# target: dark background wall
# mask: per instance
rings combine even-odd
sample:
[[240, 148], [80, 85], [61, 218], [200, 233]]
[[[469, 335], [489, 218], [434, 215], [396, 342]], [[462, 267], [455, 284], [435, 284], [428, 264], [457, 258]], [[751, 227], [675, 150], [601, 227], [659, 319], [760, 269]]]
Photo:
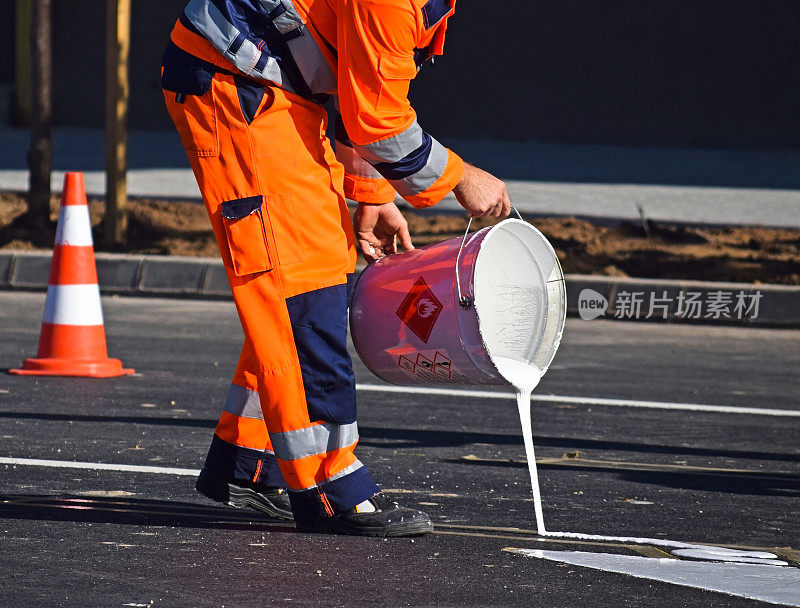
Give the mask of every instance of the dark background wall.
[[454, 134], [461, 127], [471, 135], [500, 135], [505, 138], [576, 142], [599, 142], [702, 146], [800, 146], [800, 4], [795, 0], [616, 0], [609, 2], [586, 0], [513, 0], [497, 11], [497, 3], [480, 3], [469, 0], [458, 3], [456, 21], [436, 79], [419, 87], [419, 102], [438, 122], [437, 129]]
[[13, 60], [14, 46], [14, 7], [13, 2], [8, 1], [0, 2], [0, 52], [4, 58], [0, 63], [0, 83], [11, 83], [14, 79], [14, 64]]
[[[446, 56], [424, 69], [412, 87], [412, 98], [425, 128], [443, 137], [474, 137], [580, 143], [601, 143], [725, 147], [800, 147], [800, 4], [795, 0], [656, 0], [650, 3], [639, 0], [508, 0], [503, 3], [461, 0], [447, 39]], [[103, 115], [104, 42], [105, 4], [94, 0], [54, 0], [56, 121], [59, 125], [101, 126]], [[147, 129], [170, 128], [158, 86], [159, 60], [171, 27], [185, 0], [133, 0], [130, 127]], [[0, 23], [0, 52], [11, 58], [13, 24]], [[0, 0], [0, 17], [13, 14], [13, 0]], [[0, 82], [13, 80], [13, 74], [3, 61]]]
[[[53, 0], [55, 91], [55, 119], [58, 124], [78, 126], [101, 126], [104, 119], [105, 37], [105, 1], [89, 0]], [[164, 106], [160, 85], [160, 61], [172, 26], [186, 4], [186, 0], [132, 0], [129, 128], [160, 129], [172, 127]]]

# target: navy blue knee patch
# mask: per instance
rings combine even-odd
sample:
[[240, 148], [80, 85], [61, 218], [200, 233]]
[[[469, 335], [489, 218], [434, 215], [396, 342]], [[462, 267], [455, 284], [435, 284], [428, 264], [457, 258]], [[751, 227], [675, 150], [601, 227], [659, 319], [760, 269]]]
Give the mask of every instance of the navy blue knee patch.
[[311, 420], [345, 424], [354, 423], [357, 418], [354, 376], [346, 342], [347, 330], [347, 303], [348, 291], [346, 283], [297, 295], [286, 300], [302, 375], [306, 399]]

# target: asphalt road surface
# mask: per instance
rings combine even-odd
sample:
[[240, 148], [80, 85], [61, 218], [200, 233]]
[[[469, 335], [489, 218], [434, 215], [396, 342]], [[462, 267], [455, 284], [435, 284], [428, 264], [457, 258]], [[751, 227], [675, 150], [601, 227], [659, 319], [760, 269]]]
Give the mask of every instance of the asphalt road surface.
[[[515, 401], [490, 395], [412, 393], [369, 388], [383, 385], [356, 360], [361, 438], [358, 453], [381, 485], [399, 502], [428, 511], [435, 521], [436, 533], [416, 539], [372, 539], [300, 534], [290, 524], [211, 503], [194, 492], [192, 471], [202, 464], [238, 355], [242, 336], [233, 306], [226, 302], [121, 298], [104, 299], [109, 352], [137, 371], [136, 376], [105, 380], [17, 377], [4, 373], [36, 352], [44, 294], [2, 292], [0, 296], [0, 554], [0, 606], [545, 606], [721, 606], [800, 605], [800, 332], [569, 320], [561, 350], [536, 392], [532, 412], [547, 530], [654, 539], [641, 542], [538, 536]], [[727, 547], [711, 558], [658, 539]]]

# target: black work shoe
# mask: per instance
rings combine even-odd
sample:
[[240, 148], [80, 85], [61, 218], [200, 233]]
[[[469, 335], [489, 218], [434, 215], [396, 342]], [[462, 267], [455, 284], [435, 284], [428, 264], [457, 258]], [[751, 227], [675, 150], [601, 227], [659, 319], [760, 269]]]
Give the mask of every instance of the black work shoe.
[[396, 537], [421, 535], [433, 532], [433, 525], [428, 515], [416, 510], [402, 507], [380, 494], [376, 494], [368, 500], [376, 510], [368, 512], [358, 512], [358, 506], [345, 512], [329, 517], [322, 518], [315, 522], [297, 524], [298, 530], [302, 532], [311, 532], [378, 537]]
[[283, 488], [262, 485], [244, 481], [228, 481], [204, 468], [198, 476], [196, 483], [196, 490], [210, 499], [236, 507], [250, 507], [274, 517], [284, 519], [293, 519], [288, 494]]

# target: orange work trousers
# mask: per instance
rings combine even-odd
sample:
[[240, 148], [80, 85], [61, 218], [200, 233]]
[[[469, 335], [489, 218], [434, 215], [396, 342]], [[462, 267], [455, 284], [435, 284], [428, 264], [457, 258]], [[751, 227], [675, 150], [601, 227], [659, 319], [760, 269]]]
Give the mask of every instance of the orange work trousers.
[[355, 245], [350, 218], [343, 194], [343, 171], [326, 136], [327, 114], [323, 106], [282, 89], [254, 81], [196, 57], [171, 42], [165, 54], [162, 77], [166, 105], [187, 153], [209, 215], [245, 336], [243, 348], [205, 466], [225, 478], [287, 487], [296, 521], [310, 521], [351, 508], [379, 491], [370, 474], [352, 453], [358, 440], [354, 378], [346, 344], [348, 275], [354, 271]]

